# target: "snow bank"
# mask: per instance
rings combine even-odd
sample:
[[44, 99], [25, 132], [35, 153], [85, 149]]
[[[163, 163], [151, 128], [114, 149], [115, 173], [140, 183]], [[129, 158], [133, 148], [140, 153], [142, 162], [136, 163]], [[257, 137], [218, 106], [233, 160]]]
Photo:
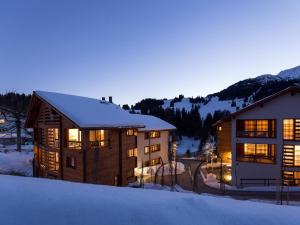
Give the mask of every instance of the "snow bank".
[[9, 152], [7, 153], [0, 153], [0, 173], [3, 174], [13, 174], [11, 173], [27, 176], [32, 176], [32, 165], [33, 153], [21, 152]]
[[4, 146], [0, 146], [0, 174], [13, 174], [11, 173], [27, 176], [32, 176], [32, 172], [33, 146], [31, 145], [23, 145], [22, 147], [22, 151], [20, 152], [16, 151], [16, 146], [14, 145]]
[[194, 225], [201, 224], [220, 225], [232, 225], [236, 224], [249, 225], [268, 225], [279, 224], [298, 225], [300, 220], [299, 208], [291, 206], [282, 206], [255, 202], [235, 200], [228, 198], [208, 196], [185, 193], [138, 189], [132, 188], [123, 188], [75, 183], [42, 179], [7, 176], [0, 176], [0, 197], [1, 201], [0, 208], [0, 212], [1, 224], [10, 225], [65, 225], [69, 224], [76, 225], [111, 225]]

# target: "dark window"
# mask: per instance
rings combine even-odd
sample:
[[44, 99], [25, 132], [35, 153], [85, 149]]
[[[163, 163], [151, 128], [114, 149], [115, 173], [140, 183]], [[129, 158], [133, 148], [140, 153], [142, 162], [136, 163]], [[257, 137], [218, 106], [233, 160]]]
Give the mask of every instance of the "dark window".
[[127, 178], [135, 177], [134, 176], [134, 169], [130, 169], [127, 173]]
[[76, 168], [76, 158], [73, 156], [68, 156], [66, 159], [66, 166], [69, 168]]

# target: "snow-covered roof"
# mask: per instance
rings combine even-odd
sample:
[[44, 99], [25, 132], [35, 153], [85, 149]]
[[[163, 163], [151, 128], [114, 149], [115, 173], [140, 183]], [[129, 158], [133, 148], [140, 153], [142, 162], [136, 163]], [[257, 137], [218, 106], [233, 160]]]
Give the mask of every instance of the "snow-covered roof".
[[176, 128], [176, 127], [169, 123], [161, 119], [154, 116], [148, 115], [136, 114], [132, 114], [141, 122], [139, 123], [143, 123], [145, 126], [144, 128], [140, 128], [137, 130], [142, 132], [145, 131], [152, 131], [157, 130], [155, 131], [170, 130], [175, 130]]
[[51, 92], [41, 91], [36, 91], [35, 94], [42, 99], [47, 102], [71, 120], [77, 125], [82, 128], [141, 128], [145, 126], [142, 121], [137, 119], [137, 117], [127, 112], [120, 107], [112, 103], [107, 102], [102, 100], [84, 97], [65, 94]]

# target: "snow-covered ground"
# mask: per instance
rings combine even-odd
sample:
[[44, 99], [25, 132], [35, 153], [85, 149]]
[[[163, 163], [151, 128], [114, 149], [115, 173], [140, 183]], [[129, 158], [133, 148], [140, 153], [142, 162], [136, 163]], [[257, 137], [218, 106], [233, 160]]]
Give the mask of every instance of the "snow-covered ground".
[[76, 225], [120, 225], [198, 225], [220, 225], [254, 225], [267, 225], [279, 224], [298, 225], [300, 220], [299, 207], [291, 206], [281, 206], [273, 204], [235, 200], [228, 198], [194, 194], [156, 190], [150, 190], [131, 188], [122, 188], [106, 186], [76, 183], [53, 180], [8, 176], [0, 175], [0, 197], [1, 201], [0, 208], [0, 218], [1, 224], [10, 225], [54, 225], [65, 225], [69, 224]]
[[20, 152], [16, 151], [16, 146], [14, 145], [10, 145], [8, 146], [0, 146], [0, 174], [17, 174], [27, 176], [32, 176], [32, 168], [33, 150], [33, 146], [31, 145], [23, 145], [22, 147], [22, 151]]
[[[176, 166], [176, 162], [172, 160], [172, 164], [170, 168], [170, 163], [166, 163], [163, 167], [160, 165], [151, 166], [142, 168], [135, 168], [135, 172], [136, 176], [140, 176], [142, 174], [145, 176], [150, 176], [156, 174], [156, 171], [158, 175], [159, 176], [166, 175], [175, 174], [175, 169], [176, 167], [176, 172], [177, 174], [181, 174], [185, 172], [185, 167], [183, 163], [179, 162], [177, 162], [177, 169]], [[157, 171], [159, 169], [158, 173]]]
[[198, 151], [200, 142], [200, 140], [195, 140], [194, 138], [190, 138], [185, 136], [182, 136], [182, 140], [178, 142], [177, 149], [177, 155], [181, 155], [186, 154], [187, 150], [190, 150], [190, 152], [194, 152]]

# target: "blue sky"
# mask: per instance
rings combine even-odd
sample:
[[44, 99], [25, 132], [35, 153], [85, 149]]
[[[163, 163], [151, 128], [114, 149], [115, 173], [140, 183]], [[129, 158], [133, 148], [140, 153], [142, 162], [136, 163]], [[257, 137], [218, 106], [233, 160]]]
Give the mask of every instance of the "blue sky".
[[132, 104], [146, 97], [161, 98], [172, 98], [180, 94], [187, 96], [203, 96], [218, 91], [240, 80], [266, 73], [276, 74], [281, 70], [300, 65], [300, 1], [278, 0], [250, 1], [210, 0], [205, 1], [159, 0], [118, 0], [99, 1], [53, 0], [49, 1], [35, 0], [0, 0], [0, 92], [13, 91], [29, 93], [35, 90], [47, 90], [99, 98], [112, 95], [116, 103], [122, 104], [127, 103]]

